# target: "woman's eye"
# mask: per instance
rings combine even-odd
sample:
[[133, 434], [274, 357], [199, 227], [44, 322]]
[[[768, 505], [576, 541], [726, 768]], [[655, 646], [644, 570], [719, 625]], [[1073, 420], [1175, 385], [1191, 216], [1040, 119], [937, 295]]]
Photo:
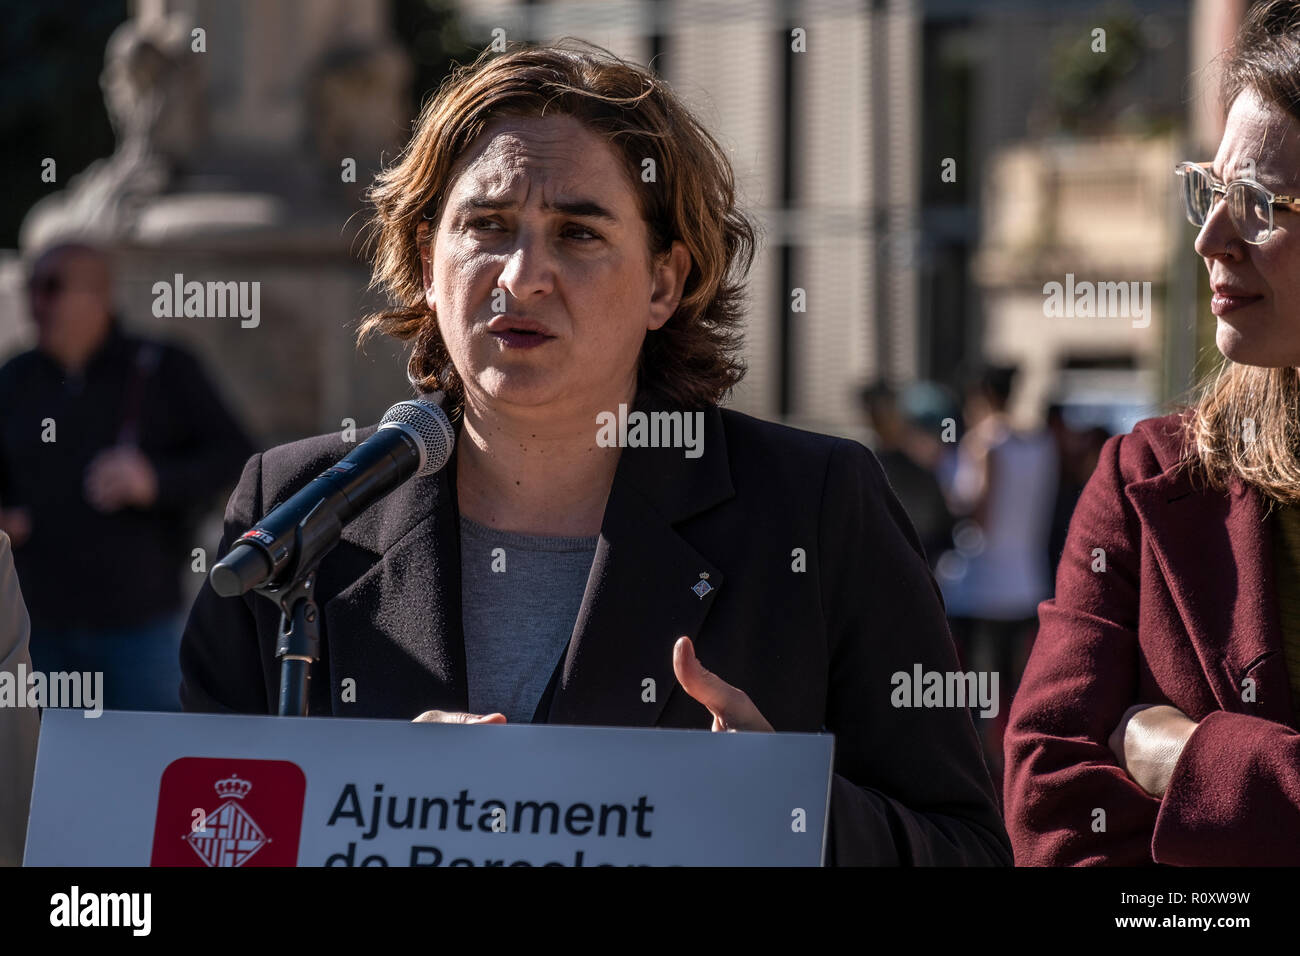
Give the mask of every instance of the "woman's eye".
[[[599, 240], [601, 237], [588, 228], [575, 224], [570, 224], [564, 228], [564, 235], [580, 242], [590, 242]], [[488, 227], [499, 227], [500, 223], [492, 219], [486, 218], [479, 218], [465, 223], [470, 229], [488, 231], [497, 231]]]

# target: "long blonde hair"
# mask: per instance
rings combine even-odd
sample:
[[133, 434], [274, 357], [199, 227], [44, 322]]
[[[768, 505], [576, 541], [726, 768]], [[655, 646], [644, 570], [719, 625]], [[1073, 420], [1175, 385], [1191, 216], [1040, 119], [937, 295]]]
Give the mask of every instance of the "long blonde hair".
[[1261, 491], [1266, 497], [1279, 502], [1300, 504], [1300, 378], [1294, 368], [1266, 368], [1241, 365], [1225, 360], [1207, 384], [1186, 422], [1188, 448], [1210, 486], [1224, 491], [1233, 476]]
[[[1191, 414], [1185, 417], [1187, 463], [1197, 465], [1212, 488], [1226, 489], [1233, 476], [1254, 487], [1271, 500], [1286, 503], [1300, 503], [1300, 376], [1294, 367], [1268, 368], [1236, 364], [1225, 358], [1203, 385]], [[1296, 0], [1271, 0], [1252, 6], [1223, 62], [1221, 98], [1225, 111], [1244, 90], [1250, 89], [1300, 122], [1300, 2]]]

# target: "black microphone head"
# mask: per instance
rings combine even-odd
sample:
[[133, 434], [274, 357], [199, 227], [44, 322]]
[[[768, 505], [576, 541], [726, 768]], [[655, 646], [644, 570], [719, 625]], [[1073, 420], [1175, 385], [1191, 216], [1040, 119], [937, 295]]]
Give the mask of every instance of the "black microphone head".
[[413, 477], [429, 475], [441, 470], [447, 463], [451, 455], [455, 439], [454, 430], [447, 415], [439, 405], [426, 399], [413, 399], [393, 405], [381, 419], [380, 428], [400, 428], [413, 439], [420, 449], [420, 464]]
[[270, 557], [254, 545], [237, 540], [227, 554], [211, 568], [209, 579], [213, 589], [221, 597], [237, 597], [260, 585], [273, 573], [273, 567]]

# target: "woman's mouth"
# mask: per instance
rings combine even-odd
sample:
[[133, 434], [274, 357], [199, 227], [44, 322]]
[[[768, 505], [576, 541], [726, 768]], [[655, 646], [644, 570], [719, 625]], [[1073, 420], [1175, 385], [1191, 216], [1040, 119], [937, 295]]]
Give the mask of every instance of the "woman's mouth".
[[557, 336], [550, 334], [548, 327], [533, 317], [520, 314], [506, 313], [496, 316], [488, 323], [487, 331], [498, 339], [508, 349], [530, 349], [539, 347]]
[[529, 349], [539, 347], [555, 337], [536, 332], [519, 329], [511, 329], [489, 333], [505, 344], [505, 348], [520, 349]]
[[1220, 293], [1215, 293], [1211, 300], [1211, 310], [1215, 316], [1221, 316], [1249, 306], [1261, 300], [1264, 296], [1258, 295], [1247, 295]]

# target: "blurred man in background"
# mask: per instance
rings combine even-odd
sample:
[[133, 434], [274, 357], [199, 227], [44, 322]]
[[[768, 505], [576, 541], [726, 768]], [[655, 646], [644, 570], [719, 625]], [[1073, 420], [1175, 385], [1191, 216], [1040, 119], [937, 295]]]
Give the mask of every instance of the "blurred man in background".
[[1008, 709], [1036, 633], [1038, 604], [1053, 594], [1046, 560], [1058, 488], [1058, 448], [1046, 428], [1021, 429], [1013, 426], [1008, 410], [1017, 369], [1010, 367], [988, 367], [975, 375], [967, 387], [964, 415], [967, 428], [958, 447], [958, 463], [952, 486], [953, 510], [964, 519], [954, 531], [956, 557], [941, 564], [939, 579], [965, 665], [975, 672], [998, 672], [1001, 700], [997, 715], [980, 721], [989, 768], [999, 780], [1002, 766], [1002, 734]]
[[1047, 410], [1047, 429], [1052, 434], [1058, 450], [1059, 475], [1058, 490], [1049, 543], [1049, 579], [1054, 582], [1065, 544], [1071, 518], [1084, 488], [1096, 467], [1102, 448], [1111, 435], [1110, 431], [1100, 425], [1081, 429], [1072, 428], [1067, 421], [1064, 407], [1054, 403]]
[[939, 558], [951, 545], [952, 518], [939, 480], [929, 461], [936, 456], [928, 449], [938, 444], [937, 429], [935, 435], [927, 435], [900, 404], [898, 395], [888, 384], [878, 383], [864, 388], [860, 394], [860, 400], [875, 436], [872, 447], [889, 481], [917, 531], [932, 569]]
[[114, 709], [178, 710], [181, 572], [190, 566], [193, 521], [217, 493], [234, 482], [253, 447], [192, 356], [177, 347], [126, 335], [113, 313], [110, 263], [102, 252], [84, 243], [64, 243], [44, 251], [33, 263], [28, 288], [38, 345], [0, 367], [0, 530], [9, 534], [32, 625], [31, 654], [36, 671], [102, 671], [106, 708]]

